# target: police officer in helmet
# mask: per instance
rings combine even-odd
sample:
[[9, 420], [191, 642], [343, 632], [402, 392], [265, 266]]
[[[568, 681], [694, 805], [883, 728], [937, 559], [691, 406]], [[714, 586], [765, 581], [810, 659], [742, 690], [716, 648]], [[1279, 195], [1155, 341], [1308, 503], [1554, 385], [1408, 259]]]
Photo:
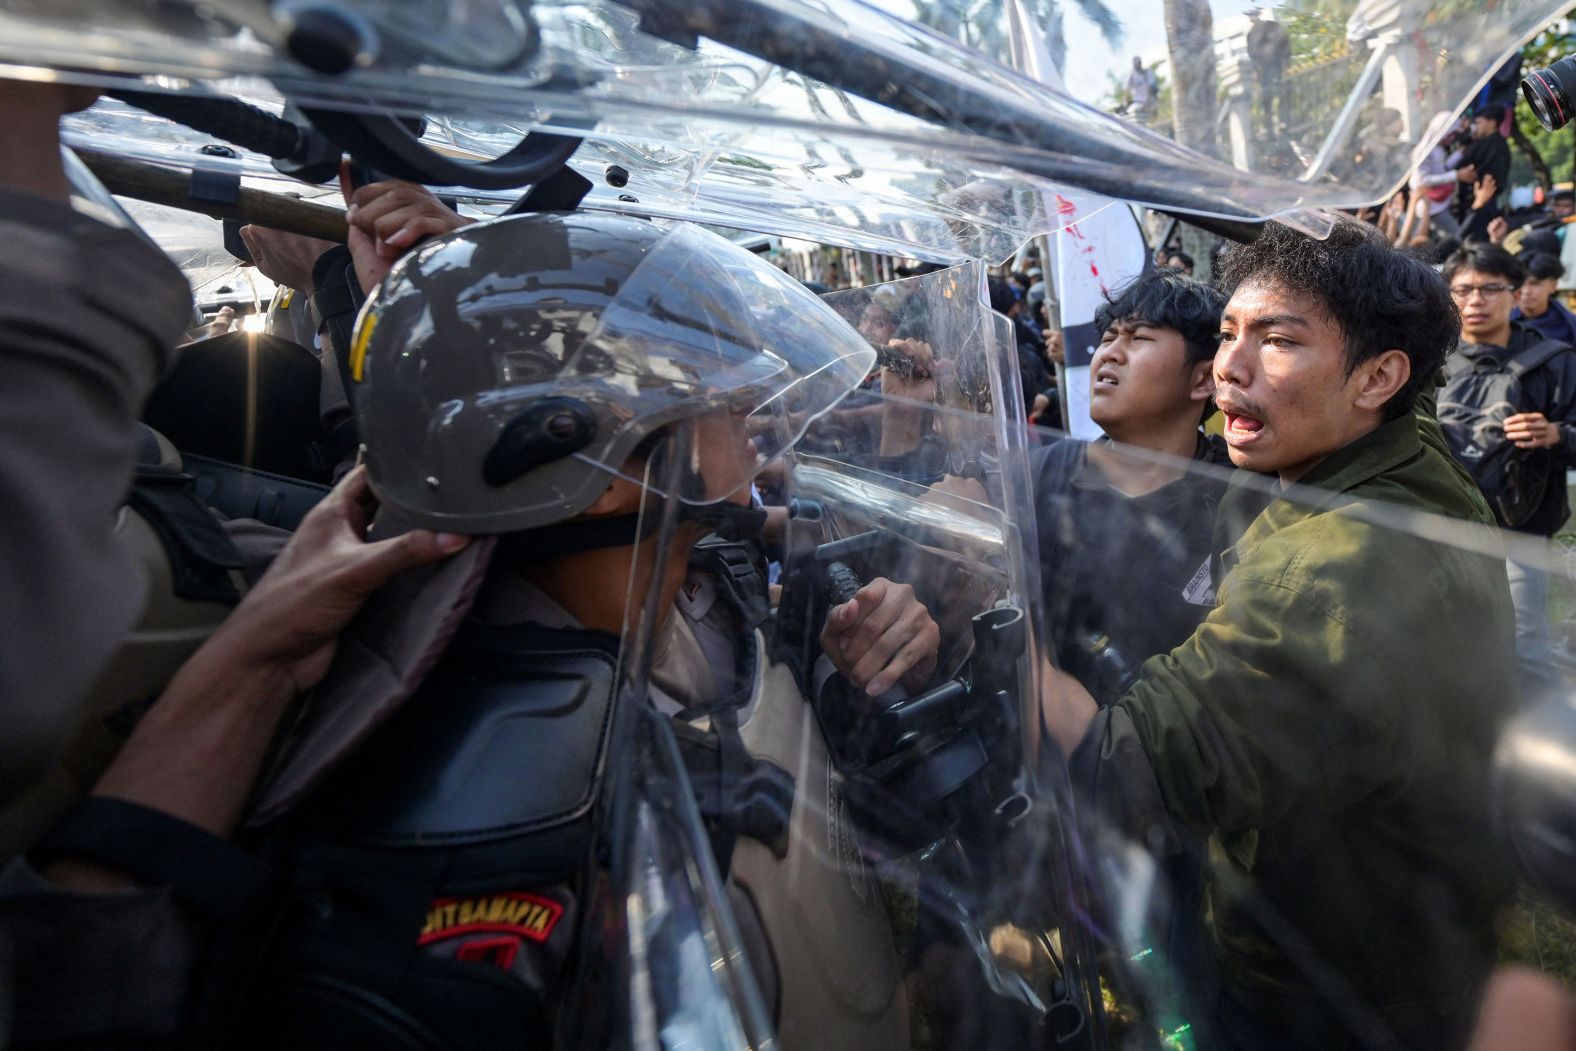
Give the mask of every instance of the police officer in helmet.
[[[272, 1046], [480, 1047], [523, 1037], [552, 1047], [583, 1039], [598, 1012], [585, 961], [595, 953], [607, 822], [606, 778], [618, 704], [648, 702], [671, 717], [762, 993], [784, 1046], [906, 1047], [907, 1013], [887, 916], [861, 865], [826, 851], [828, 753], [794, 674], [771, 661], [756, 629], [770, 613], [754, 540], [765, 514], [749, 508], [749, 479], [866, 376], [875, 352], [812, 294], [747, 252], [698, 229], [595, 214], [517, 217], [473, 225], [422, 247], [399, 263], [365, 307], [348, 364], [369, 470], [388, 526], [495, 537], [430, 579], [421, 592], [346, 649], [393, 654], [392, 663], [341, 661], [260, 792], [249, 832], [264, 855], [280, 860], [278, 910], [259, 918], [272, 933], [254, 979], [219, 991], [217, 1028]], [[910, 590], [873, 580], [872, 599], [842, 612], [826, 649], [836, 665], [882, 688], [932, 667], [940, 632]], [[631, 698], [622, 680], [634, 618], [629, 598], [657, 589], [649, 697]], [[395, 652], [412, 619], [444, 619], [466, 619], [425, 655]], [[664, 547], [655, 528], [664, 510], [678, 523]], [[420, 684], [402, 701], [394, 681]]]

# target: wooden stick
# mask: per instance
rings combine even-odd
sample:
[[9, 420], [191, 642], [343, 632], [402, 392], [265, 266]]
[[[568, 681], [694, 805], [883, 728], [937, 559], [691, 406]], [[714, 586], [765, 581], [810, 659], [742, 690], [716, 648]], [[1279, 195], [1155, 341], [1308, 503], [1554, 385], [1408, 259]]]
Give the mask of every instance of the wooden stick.
[[200, 213], [219, 219], [231, 219], [283, 231], [341, 243], [346, 240], [347, 226], [342, 209], [243, 186], [239, 188], [237, 200], [233, 205], [191, 198], [191, 174], [176, 169], [88, 149], [77, 148], [75, 152], [110, 192], [121, 196]]

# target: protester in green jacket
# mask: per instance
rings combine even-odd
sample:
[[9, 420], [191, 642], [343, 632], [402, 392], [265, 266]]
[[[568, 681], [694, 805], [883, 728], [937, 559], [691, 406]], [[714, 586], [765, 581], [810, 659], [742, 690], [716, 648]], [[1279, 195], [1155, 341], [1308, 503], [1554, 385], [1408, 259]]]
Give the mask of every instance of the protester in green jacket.
[[[1112, 707], [1099, 711], [1071, 677], [1052, 672], [1042, 706], [1049, 734], [1069, 756], [1073, 779], [1102, 818], [1147, 847], [1180, 826], [1211, 836], [1208, 911], [1220, 991], [1195, 1020], [1209, 1047], [1448, 1047], [1466, 1040], [1477, 988], [1493, 961], [1495, 915], [1509, 887], [1492, 848], [1485, 807], [1487, 765], [1500, 722], [1514, 704], [1513, 618], [1503, 566], [1494, 556], [1488, 507], [1445, 453], [1436, 425], [1412, 415], [1457, 334], [1458, 319], [1442, 279], [1354, 222], [1341, 222], [1323, 243], [1272, 223], [1257, 243], [1232, 249], [1223, 271], [1230, 292], [1214, 374], [1233, 463], [1298, 488], [1267, 501], [1240, 484], [1222, 507], [1223, 527], [1259, 512], [1219, 559], [1216, 608], [1184, 645], [1145, 664], [1139, 682]], [[1448, 517], [1452, 543], [1415, 527], [1420, 513]]]

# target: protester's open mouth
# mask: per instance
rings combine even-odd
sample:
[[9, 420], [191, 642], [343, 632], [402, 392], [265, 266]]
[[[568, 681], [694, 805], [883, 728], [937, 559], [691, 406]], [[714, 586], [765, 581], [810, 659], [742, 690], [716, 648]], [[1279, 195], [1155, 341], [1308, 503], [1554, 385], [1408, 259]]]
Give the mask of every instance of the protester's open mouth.
[[1114, 387], [1119, 384], [1117, 377], [1111, 370], [1103, 368], [1095, 374], [1095, 387], [1108, 386]]
[[1234, 445], [1246, 444], [1257, 439], [1263, 428], [1263, 421], [1255, 417], [1229, 411], [1225, 413], [1226, 426], [1225, 435], [1227, 442]]

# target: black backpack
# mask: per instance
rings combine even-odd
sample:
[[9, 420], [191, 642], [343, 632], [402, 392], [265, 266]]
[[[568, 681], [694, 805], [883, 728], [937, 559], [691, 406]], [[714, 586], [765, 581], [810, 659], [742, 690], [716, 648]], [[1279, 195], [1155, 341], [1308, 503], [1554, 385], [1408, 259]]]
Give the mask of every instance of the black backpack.
[[1438, 400], [1438, 418], [1455, 457], [1463, 465], [1485, 495], [1501, 525], [1512, 528], [1525, 524], [1540, 507], [1556, 469], [1551, 449], [1521, 449], [1504, 436], [1504, 421], [1510, 416], [1531, 410], [1524, 403], [1522, 379], [1561, 352], [1573, 349], [1558, 340], [1543, 340], [1505, 357], [1490, 353], [1471, 356], [1458, 352], [1447, 365], [1447, 381]]

